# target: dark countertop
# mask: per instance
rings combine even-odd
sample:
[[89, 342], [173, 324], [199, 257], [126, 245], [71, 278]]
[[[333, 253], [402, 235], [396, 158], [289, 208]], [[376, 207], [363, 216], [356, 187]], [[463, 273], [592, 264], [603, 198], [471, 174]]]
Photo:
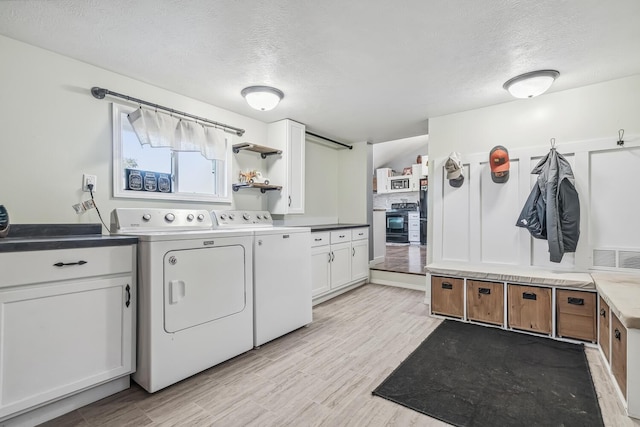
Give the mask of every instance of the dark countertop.
[[314, 225], [308, 226], [311, 228], [311, 232], [328, 231], [351, 228], [358, 228], [369, 227], [369, 224], [324, 224], [320, 225]]
[[102, 228], [101, 224], [11, 224], [8, 237], [0, 239], [0, 252], [36, 251], [45, 250], [66, 249], [129, 245], [137, 243], [137, 238], [129, 236], [103, 236], [101, 232]]

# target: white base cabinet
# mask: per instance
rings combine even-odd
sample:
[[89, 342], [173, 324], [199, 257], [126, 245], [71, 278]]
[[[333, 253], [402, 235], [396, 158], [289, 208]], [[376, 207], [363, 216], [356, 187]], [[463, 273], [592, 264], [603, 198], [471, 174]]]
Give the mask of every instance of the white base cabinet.
[[311, 251], [312, 285], [312, 293], [315, 304], [319, 303], [348, 290], [354, 285], [365, 283], [369, 275], [369, 243], [367, 227], [360, 227], [321, 232], [313, 232], [311, 237], [312, 247]]
[[[14, 252], [0, 254], [0, 270], [7, 273], [0, 288], [0, 391], [0, 421], [72, 394], [129, 374], [135, 370], [135, 291], [134, 252], [131, 246], [81, 249], [66, 249], [54, 251]], [[109, 266], [116, 266], [117, 273], [108, 275]], [[77, 260], [85, 261], [82, 265], [65, 264]], [[23, 265], [21, 275], [17, 276], [16, 265]], [[43, 275], [49, 277], [48, 281], [42, 281]]]

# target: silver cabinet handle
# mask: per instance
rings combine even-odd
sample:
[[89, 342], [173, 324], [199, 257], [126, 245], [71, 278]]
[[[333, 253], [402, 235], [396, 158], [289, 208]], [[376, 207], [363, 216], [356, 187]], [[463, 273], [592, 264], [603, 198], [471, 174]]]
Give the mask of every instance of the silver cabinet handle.
[[352, 256], [355, 256], [355, 248], [352, 248]]
[[330, 263], [332, 261], [332, 257], [330, 251], [328, 254], [328, 262]]
[[291, 197], [289, 194], [288, 199], [288, 205], [290, 208], [291, 204]]

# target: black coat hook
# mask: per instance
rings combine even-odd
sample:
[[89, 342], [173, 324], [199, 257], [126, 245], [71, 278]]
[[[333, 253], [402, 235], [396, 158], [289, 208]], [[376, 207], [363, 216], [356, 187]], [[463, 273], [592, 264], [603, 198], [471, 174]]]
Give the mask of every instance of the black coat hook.
[[619, 137], [617, 143], [618, 146], [623, 146], [624, 144], [623, 135], [624, 137], [624, 129], [619, 129], [618, 134], [619, 132]]

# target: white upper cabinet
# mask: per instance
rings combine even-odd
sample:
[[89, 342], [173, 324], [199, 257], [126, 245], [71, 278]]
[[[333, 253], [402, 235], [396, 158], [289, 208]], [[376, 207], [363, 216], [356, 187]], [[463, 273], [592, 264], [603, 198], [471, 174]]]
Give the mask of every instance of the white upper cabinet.
[[269, 209], [272, 214], [304, 214], [305, 198], [304, 200], [305, 180], [305, 126], [288, 119], [268, 124], [268, 145], [282, 151], [281, 155], [272, 156], [268, 158], [267, 175], [271, 181], [282, 184], [282, 190], [271, 192], [269, 196]]

